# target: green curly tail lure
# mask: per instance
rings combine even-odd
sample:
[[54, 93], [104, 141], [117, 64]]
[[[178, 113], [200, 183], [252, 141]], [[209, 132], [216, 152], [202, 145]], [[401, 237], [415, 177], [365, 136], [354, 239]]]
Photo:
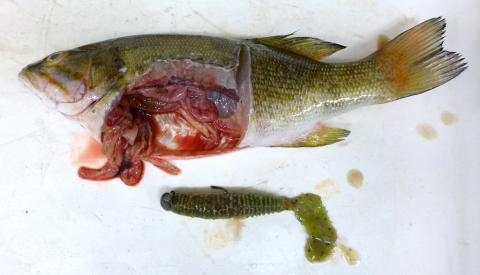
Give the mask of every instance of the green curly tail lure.
[[210, 219], [243, 218], [274, 213], [289, 210], [293, 211], [300, 223], [304, 225], [306, 231], [309, 236], [305, 246], [305, 255], [308, 260], [312, 262], [320, 262], [325, 260], [331, 255], [336, 242], [337, 236], [336, 231], [331, 222], [319, 196], [311, 193], [301, 194], [292, 198], [263, 193], [253, 192], [230, 192], [223, 188], [219, 187], [212, 187], [212, 190], [217, 189], [217, 192], [197, 193], [185, 191], [172, 191], [168, 193], [164, 193], [161, 198], [161, 204], [164, 209], [182, 215], [201, 218]]

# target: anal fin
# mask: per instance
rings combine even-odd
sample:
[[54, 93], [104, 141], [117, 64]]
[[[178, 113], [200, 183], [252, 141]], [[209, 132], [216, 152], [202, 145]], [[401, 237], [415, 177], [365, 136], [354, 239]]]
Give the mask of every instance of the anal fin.
[[298, 139], [294, 142], [290, 144], [282, 145], [282, 147], [316, 147], [323, 146], [335, 143], [341, 141], [350, 134], [350, 131], [345, 129], [325, 127], [323, 126], [320, 128], [314, 130], [308, 134], [304, 137]]

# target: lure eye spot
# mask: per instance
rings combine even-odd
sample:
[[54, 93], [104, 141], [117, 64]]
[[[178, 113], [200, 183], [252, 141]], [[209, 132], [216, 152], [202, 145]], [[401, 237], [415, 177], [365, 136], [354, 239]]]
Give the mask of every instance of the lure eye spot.
[[173, 200], [175, 193], [176, 192], [172, 191], [169, 193], [164, 193], [161, 198], [161, 205], [163, 209], [167, 211], [171, 210], [172, 206]]

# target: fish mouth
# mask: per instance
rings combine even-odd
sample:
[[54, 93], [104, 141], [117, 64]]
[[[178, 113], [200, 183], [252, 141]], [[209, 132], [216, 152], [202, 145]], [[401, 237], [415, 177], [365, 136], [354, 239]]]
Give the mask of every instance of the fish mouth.
[[29, 69], [30, 65], [21, 70], [18, 75], [18, 79], [33, 93], [40, 98], [42, 102], [48, 106], [49, 108], [56, 109], [57, 103], [50, 98], [42, 91], [45, 90], [49, 82], [45, 80], [42, 81], [41, 77], [30, 71]]
[[32, 78], [33, 78], [27, 67], [26, 67], [22, 69], [18, 75], [19, 80], [27, 86], [31, 88], [35, 88], [33, 84]]
[[[103, 95], [97, 95], [96, 93], [90, 94], [91, 91], [86, 90], [86, 84], [88, 75], [86, 72], [83, 79], [75, 81], [75, 84], [71, 84], [68, 91], [62, 91], [62, 88], [55, 84], [55, 80], [53, 80], [41, 71], [34, 70], [36, 63], [27, 66], [20, 71], [18, 75], [19, 80], [35, 94], [45, 104], [49, 107], [58, 111], [64, 115], [71, 116], [77, 115], [86, 110], [91, 105], [103, 97]], [[65, 93], [76, 94], [81, 94], [80, 98], [70, 100], [62, 98]]]

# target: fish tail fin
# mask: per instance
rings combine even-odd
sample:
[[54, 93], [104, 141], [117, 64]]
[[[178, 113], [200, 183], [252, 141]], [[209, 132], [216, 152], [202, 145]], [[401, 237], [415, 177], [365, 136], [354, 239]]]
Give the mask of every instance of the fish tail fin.
[[460, 54], [443, 50], [443, 43], [446, 24], [445, 19], [438, 17], [423, 22], [399, 35], [391, 41], [387, 43], [370, 57], [377, 63], [387, 82], [387, 90], [384, 96], [380, 97], [379, 103], [389, 102], [397, 99], [422, 93], [441, 85], [456, 77], [467, 68], [467, 64]]

